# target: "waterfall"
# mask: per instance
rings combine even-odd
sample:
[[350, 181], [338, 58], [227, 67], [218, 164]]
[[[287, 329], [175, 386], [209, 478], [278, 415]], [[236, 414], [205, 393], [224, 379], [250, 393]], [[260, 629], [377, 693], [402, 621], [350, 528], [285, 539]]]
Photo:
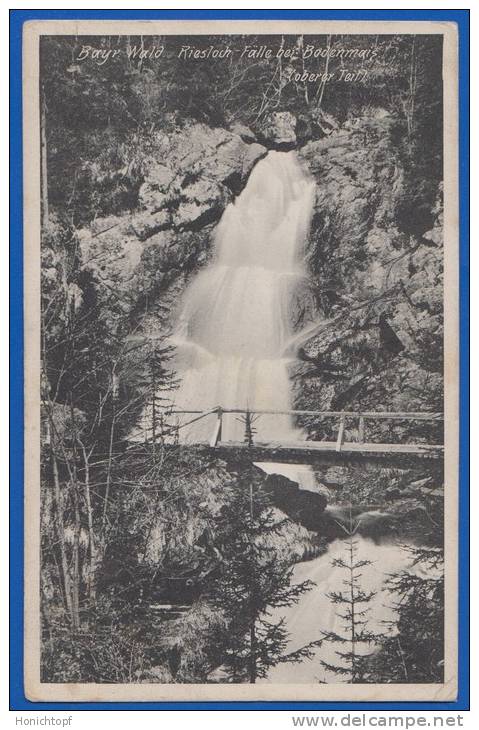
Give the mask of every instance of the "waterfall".
[[[170, 394], [174, 411], [206, 411], [218, 407], [256, 411], [288, 411], [292, 409], [292, 390], [288, 372], [294, 352], [295, 335], [292, 314], [294, 298], [308, 279], [304, 257], [304, 246], [309, 230], [315, 194], [314, 182], [301, 167], [295, 153], [272, 151], [255, 166], [243, 191], [226, 209], [215, 231], [212, 260], [193, 280], [184, 292], [174, 333], [169, 342], [175, 349], [173, 368], [179, 381], [179, 388]], [[300, 440], [302, 436], [289, 415], [254, 415], [254, 439], [259, 442], [288, 442]], [[217, 415], [213, 414], [186, 425], [193, 417], [185, 414], [178, 417], [180, 441], [184, 443], [208, 443], [213, 433]], [[308, 466], [260, 463], [267, 473], [284, 474], [305, 488], [316, 488], [313, 472]], [[224, 414], [221, 440], [243, 442], [245, 433], [245, 419], [236, 414]], [[138, 425], [128, 437], [132, 442], [151, 438], [152, 405], [146, 407]]]
[[[304, 261], [304, 244], [309, 230], [314, 198], [314, 182], [302, 169], [294, 152], [271, 152], [254, 167], [245, 188], [235, 201], [227, 207], [216, 229], [212, 261], [196, 277], [185, 291], [175, 336], [172, 341], [176, 349], [176, 368], [181, 381], [175, 396], [175, 408], [187, 410], [210, 409], [216, 406], [255, 410], [292, 410], [292, 400], [286, 347], [293, 335], [291, 308], [294, 292], [307, 276]], [[254, 427], [258, 441], [291, 440], [300, 438], [289, 416], [263, 415], [255, 420]], [[186, 442], [208, 441], [213, 431], [215, 415], [212, 415], [180, 430], [180, 439]], [[243, 441], [245, 428], [239, 417], [232, 414], [223, 418], [222, 440]], [[286, 472], [275, 467], [272, 472]]]

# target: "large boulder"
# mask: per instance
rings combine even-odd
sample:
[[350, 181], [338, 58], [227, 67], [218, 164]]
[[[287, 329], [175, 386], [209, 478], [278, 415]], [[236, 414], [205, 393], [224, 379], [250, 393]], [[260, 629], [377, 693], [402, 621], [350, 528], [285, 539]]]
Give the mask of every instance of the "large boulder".
[[318, 531], [321, 523], [321, 517], [327, 505], [327, 498], [321, 493], [302, 489], [294, 482], [284, 476], [276, 474], [270, 474], [265, 479], [263, 488], [268, 492], [274, 505], [288, 516], [293, 521], [312, 531]]
[[285, 111], [273, 112], [267, 116], [261, 128], [261, 136], [269, 147], [278, 147], [289, 146], [294, 147], [297, 141], [296, 132], [296, 126], [297, 122], [296, 118], [291, 112]]

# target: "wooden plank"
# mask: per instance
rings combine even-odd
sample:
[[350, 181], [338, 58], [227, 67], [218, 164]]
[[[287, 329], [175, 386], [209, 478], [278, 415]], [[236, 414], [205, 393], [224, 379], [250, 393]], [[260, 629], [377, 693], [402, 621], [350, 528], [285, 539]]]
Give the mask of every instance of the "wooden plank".
[[364, 417], [361, 416], [359, 419], [358, 434], [358, 439], [359, 443], [364, 443], [365, 437], [365, 430]]
[[[438, 452], [443, 452], [444, 446], [437, 444], [389, 444], [371, 443], [343, 442], [340, 450], [344, 452], [365, 453], [376, 453], [387, 454], [392, 453], [415, 454], [422, 454]], [[269, 443], [259, 442], [255, 443], [254, 446], [261, 449], [270, 450], [277, 452], [284, 450], [295, 450], [303, 452], [318, 452], [337, 451], [337, 442], [321, 441], [317, 442], [307, 441], [301, 442], [267, 442]], [[230, 446], [236, 448], [245, 445], [241, 442], [231, 442], [219, 442], [218, 445], [225, 447]]]
[[[330, 418], [337, 418], [343, 416], [350, 418], [357, 418], [362, 417], [366, 419], [391, 420], [415, 420], [419, 421], [424, 420], [430, 421], [443, 419], [443, 413], [409, 412], [390, 412], [392, 413], [383, 412], [326, 411], [285, 410], [281, 411], [271, 410], [251, 410], [256, 415], [280, 415], [303, 416], [310, 416]], [[223, 413], [241, 414], [247, 411], [238, 409], [223, 409]]]
[[324, 464], [332, 465], [351, 464], [395, 464], [409, 466], [411, 462], [420, 462], [437, 461], [442, 458], [444, 449], [442, 445], [414, 444], [361, 444], [357, 442], [346, 442], [342, 444], [340, 452], [336, 450], [337, 442], [294, 442], [286, 444], [276, 443], [256, 443], [250, 447], [240, 442], [225, 442], [219, 441], [214, 449], [215, 453], [221, 454], [225, 458], [244, 458], [256, 462], [271, 462], [319, 465]]
[[[198, 421], [207, 416], [217, 413], [217, 409], [209, 411], [196, 411], [196, 413], [200, 413], [200, 415], [181, 424], [177, 424], [173, 427], [163, 432], [161, 436], [167, 436], [173, 433], [177, 433], [181, 429]], [[182, 413], [195, 413], [195, 411], [185, 411]], [[180, 411], [169, 411], [169, 413], [180, 413]], [[150, 438], [145, 439], [145, 443], [150, 442]]]
[[212, 437], [210, 441], [210, 446], [215, 447], [221, 438], [222, 426], [222, 411], [217, 411], [217, 419], [215, 425], [214, 431]]
[[344, 415], [340, 417], [340, 421], [337, 440], [336, 443], [336, 448], [335, 446], [336, 451], [340, 451], [342, 446], [344, 434], [345, 423], [345, 419]]
[[[438, 421], [443, 420], [443, 414], [438, 412], [402, 412], [336, 411], [283, 410], [252, 410], [250, 411], [252, 415], [280, 415], [303, 416], [310, 416], [330, 418], [339, 418], [342, 416], [349, 418], [356, 418], [386, 420], [393, 420]], [[207, 411], [195, 410], [171, 410], [170, 412], [174, 414], [197, 414], [202, 413], [205, 415], [218, 411], [219, 407]], [[228, 414], [246, 414], [248, 410], [242, 409], [233, 409], [221, 408], [222, 412]]]

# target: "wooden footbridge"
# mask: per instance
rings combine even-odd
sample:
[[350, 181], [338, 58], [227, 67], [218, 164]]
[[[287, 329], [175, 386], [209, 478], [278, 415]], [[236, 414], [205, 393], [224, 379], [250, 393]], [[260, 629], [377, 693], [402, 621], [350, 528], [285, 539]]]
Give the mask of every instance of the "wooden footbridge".
[[[443, 422], [443, 414], [426, 412], [385, 412], [321, 411], [290, 410], [286, 411], [230, 409], [218, 406], [207, 411], [193, 410], [172, 410], [172, 414], [193, 417], [178, 425], [179, 430], [207, 417], [216, 416], [212, 433], [208, 442], [188, 443], [192, 446], [202, 446], [226, 458], [242, 455], [257, 462], [274, 462], [318, 465], [346, 465], [350, 464], [407, 465], [442, 460], [444, 449], [443, 444], [413, 443], [380, 443], [366, 440], [366, 423], [385, 421], [397, 426], [421, 422]], [[251, 424], [262, 416], [279, 416], [302, 417], [316, 421], [326, 419], [337, 423], [337, 434], [335, 440], [277, 442], [256, 440]], [[243, 441], [229, 441], [222, 438], [224, 419], [232, 416], [239, 417], [245, 424], [245, 437]], [[353, 440], [345, 440], [345, 433], [353, 434]]]

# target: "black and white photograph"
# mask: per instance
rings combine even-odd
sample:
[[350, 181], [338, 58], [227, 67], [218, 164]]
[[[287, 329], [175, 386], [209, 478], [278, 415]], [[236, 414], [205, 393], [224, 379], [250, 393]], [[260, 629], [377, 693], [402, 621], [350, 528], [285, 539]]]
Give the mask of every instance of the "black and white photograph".
[[360, 699], [453, 699], [456, 690], [457, 430], [457, 284], [451, 263], [457, 256], [455, 97], [455, 34], [447, 24], [302, 22], [204, 23], [120, 23], [97, 22], [35, 25], [28, 82], [27, 231], [27, 356], [30, 418], [27, 423], [28, 555], [27, 669], [33, 698]]

